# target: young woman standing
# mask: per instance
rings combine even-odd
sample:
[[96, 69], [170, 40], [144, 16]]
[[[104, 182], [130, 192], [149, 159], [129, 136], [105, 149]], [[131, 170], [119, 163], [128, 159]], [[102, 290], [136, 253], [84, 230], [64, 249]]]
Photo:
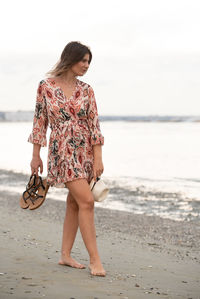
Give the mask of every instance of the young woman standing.
[[71, 257], [71, 251], [79, 225], [83, 240], [88, 251], [90, 259], [90, 263], [88, 266], [92, 275], [105, 276], [106, 273], [101, 262], [97, 246], [94, 218], [94, 199], [89, 184], [93, 177], [95, 179], [103, 173], [104, 169], [102, 158], [102, 146], [104, 143], [104, 137], [101, 132], [99, 123], [97, 106], [93, 88], [88, 84], [76, 78], [83, 75], [88, 71], [92, 58], [91, 50], [86, 46], [78, 42], [70, 42], [65, 47], [58, 62], [52, 70], [46, 74], [50, 76], [40, 81], [38, 86], [32, 133], [28, 136], [28, 142], [33, 143], [33, 156], [30, 164], [32, 173], [38, 175], [39, 167], [42, 174], [43, 170], [43, 163], [40, 157], [40, 150], [41, 146], [47, 146], [46, 133], [49, 124], [51, 131], [48, 150], [47, 171], [47, 183], [51, 186], [68, 188], [67, 205], [63, 228], [62, 246], [59, 264], [84, 269], [85, 265], [79, 263]]

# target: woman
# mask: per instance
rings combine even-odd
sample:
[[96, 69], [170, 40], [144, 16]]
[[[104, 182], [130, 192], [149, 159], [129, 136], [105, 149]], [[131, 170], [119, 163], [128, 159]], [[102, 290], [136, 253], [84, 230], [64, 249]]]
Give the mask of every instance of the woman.
[[90, 263], [88, 266], [92, 275], [105, 276], [106, 273], [101, 262], [97, 247], [95, 226], [94, 221], [94, 199], [89, 184], [92, 178], [96, 181], [97, 177], [103, 173], [104, 169], [102, 158], [102, 146], [104, 143], [104, 137], [101, 133], [100, 128], [96, 101], [92, 87], [88, 84], [76, 78], [78, 76], [83, 76], [87, 71], [92, 59], [92, 54], [89, 48], [79, 42], [70, 42], [65, 47], [58, 62], [53, 69], [46, 74], [51, 76], [40, 81], [38, 86], [32, 133], [28, 136], [28, 142], [33, 143], [33, 156], [30, 164], [32, 174], [35, 173], [38, 177], [38, 170], [43, 173], [43, 163], [40, 157], [40, 150], [41, 146], [47, 146], [46, 133], [49, 124], [51, 131], [48, 150], [47, 171], [47, 183], [51, 186], [68, 188], [67, 205], [63, 229], [62, 246], [59, 264], [84, 269], [85, 265], [79, 263], [70, 256], [76, 234], [79, 225], [83, 240], [90, 256]]

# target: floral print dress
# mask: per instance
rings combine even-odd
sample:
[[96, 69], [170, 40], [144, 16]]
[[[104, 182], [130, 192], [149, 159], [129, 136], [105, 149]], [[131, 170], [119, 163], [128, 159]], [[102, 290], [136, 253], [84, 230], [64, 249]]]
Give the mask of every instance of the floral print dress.
[[66, 98], [62, 89], [52, 78], [47, 78], [40, 81], [37, 90], [36, 102], [33, 123], [33, 127], [27, 141], [34, 144], [39, 144], [44, 147], [48, 146], [46, 136], [48, 125], [51, 130], [48, 147], [47, 170], [47, 183], [51, 186], [64, 188], [67, 181], [71, 181], [82, 178], [86, 178], [89, 184], [93, 176], [93, 164], [94, 160], [93, 151], [93, 145], [99, 144], [104, 145], [104, 137], [101, 132], [99, 123], [97, 105], [93, 89], [90, 85], [76, 78], [76, 86], [71, 98]]

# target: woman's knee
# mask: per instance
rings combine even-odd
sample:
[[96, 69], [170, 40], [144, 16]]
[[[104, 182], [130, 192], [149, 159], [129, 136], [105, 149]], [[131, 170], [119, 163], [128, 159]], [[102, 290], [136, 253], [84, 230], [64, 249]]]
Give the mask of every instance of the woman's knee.
[[93, 210], [94, 208], [94, 199], [92, 195], [90, 195], [86, 197], [81, 198], [83, 199], [79, 201], [79, 207], [80, 209]]

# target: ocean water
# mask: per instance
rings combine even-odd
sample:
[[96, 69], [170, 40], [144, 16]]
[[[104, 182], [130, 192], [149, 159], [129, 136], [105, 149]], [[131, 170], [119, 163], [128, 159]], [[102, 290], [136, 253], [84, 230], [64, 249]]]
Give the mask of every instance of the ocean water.
[[[99, 123], [106, 142], [102, 148], [103, 155], [104, 171], [102, 177], [110, 189], [109, 197], [103, 202], [94, 204], [101, 207], [120, 210], [131, 211], [135, 213], [151, 215], [158, 215], [164, 218], [170, 218], [178, 221], [185, 220], [200, 220], [200, 122], [140, 122], [118, 121], [103, 121]], [[1, 144], [0, 169], [11, 170], [30, 175], [30, 163], [32, 155], [32, 144], [27, 142], [28, 137], [32, 129], [32, 122], [0, 122], [0, 128]], [[22, 192], [25, 186], [23, 182], [17, 183], [9, 179], [9, 177], [2, 173], [0, 178], [1, 180], [0, 191], [4, 190], [12, 192]], [[54, 199], [61, 200], [66, 200], [68, 190], [59, 188], [50, 188], [48, 196]], [[47, 173], [46, 164], [48, 147], [41, 147], [41, 156], [44, 166], [44, 171], [42, 175], [45, 177]], [[47, 130], [47, 139], [50, 134], [50, 129]]]

